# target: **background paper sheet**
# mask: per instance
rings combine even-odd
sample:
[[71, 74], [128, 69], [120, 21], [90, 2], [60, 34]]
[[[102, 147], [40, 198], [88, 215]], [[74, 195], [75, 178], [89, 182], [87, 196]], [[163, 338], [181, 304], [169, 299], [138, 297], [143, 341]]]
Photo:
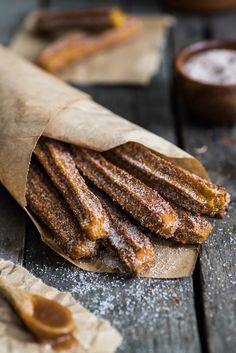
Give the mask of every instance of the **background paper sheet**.
[[[143, 32], [136, 38], [132, 39], [117, 46], [100, 52], [65, 69], [57, 76], [64, 80], [80, 84], [136, 84], [143, 85], [147, 84], [158, 70], [161, 62], [163, 49], [165, 45], [168, 30], [174, 23], [174, 18], [171, 16], [145, 16], [141, 17], [143, 24]], [[34, 62], [42, 50], [50, 41], [46, 39], [38, 36], [32, 33], [32, 29], [39, 11], [33, 12], [27, 17], [19, 31], [18, 31], [10, 44], [11, 49], [23, 57]]]

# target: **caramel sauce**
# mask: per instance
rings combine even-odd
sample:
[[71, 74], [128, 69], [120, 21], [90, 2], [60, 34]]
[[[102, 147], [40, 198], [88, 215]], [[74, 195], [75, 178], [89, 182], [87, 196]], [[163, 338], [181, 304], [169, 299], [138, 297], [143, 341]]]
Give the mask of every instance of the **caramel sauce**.
[[[70, 349], [75, 346], [79, 344], [79, 341], [75, 338], [73, 334], [75, 327], [71, 312], [65, 307], [53, 300], [49, 300], [45, 298], [40, 296], [34, 295], [32, 298], [34, 310], [33, 315], [31, 319], [31, 329], [38, 342], [42, 344], [47, 345], [56, 350], [66, 349]], [[32, 326], [34, 320], [36, 320], [44, 325], [48, 326], [48, 332]], [[56, 333], [56, 334], [53, 333], [53, 329], [61, 329], [62, 329], [60, 334]], [[65, 329], [63, 333], [64, 327]]]
[[67, 325], [68, 322], [72, 320], [72, 317], [70, 312], [64, 307], [55, 301], [51, 300], [47, 300], [46, 298], [39, 296], [34, 295], [36, 296], [33, 296], [34, 312], [33, 317], [36, 319], [49, 326], [55, 327], [59, 327]]

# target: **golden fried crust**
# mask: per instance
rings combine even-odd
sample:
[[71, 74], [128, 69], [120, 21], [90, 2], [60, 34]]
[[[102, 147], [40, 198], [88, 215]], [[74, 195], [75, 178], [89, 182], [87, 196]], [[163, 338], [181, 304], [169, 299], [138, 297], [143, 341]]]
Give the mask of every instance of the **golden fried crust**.
[[56, 72], [61, 70], [72, 62], [77, 61], [105, 49], [121, 43], [138, 35], [141, 29], [141, 25], [140, 21], [134, 18], [130, 18], [125, 21], [124, 25], [118, 28], [113, 28], [95, 35], [75, 33], [65, 35], [47, 46], [40, 55], [37, 60], [37, 64], [49, 72]]
[[34, 27], [34, 31], [38, 33], [53, 33], [59, 31], [71, 29], [82, 29], [88, 31], [95, 32], [108, 29], [109, 28], [115, 28], [119, 27], [123, 25], [126, 18], [126, 16], [120, 9], [113, 7], [91, 7], [93, 8], [82, 9], [74, 11], [60, 11], [54, 10], [48, 11], [41, 11], [38, 15]]
[[177, 213], [179, 218], [179, 224], [177, 229], [175, 232], [173, 239], [181, 243], [186, 244], [201, 244], [206, 241], [213, 228], [209, 221], [205, 218], [199, 215], [194, 214], [172, 204], [172, 206]]
[[30, 168], [28, 176], [26, 199], [27, 197], [27, 205], [32, 212], [49, 228], [52, 233], [54, 239], [57, 244], [71, 259], [76, 260], [81, 258], [94, 256], [96, 254], [97, 246], [96, 242], [87, 239], [85, 235], [80, 228], [76, 219], [69, 209], [64, 201], [51, 182], [47, 175], [39, 167], [35, 162], [32, 162]]
[[147, 148], [137, 143], [130, 142], [106, 152], [104, 156], [120, 167], [131, 173], [131, 174], [159, 192], [165, 198], [192, 212], [212, 216], [221, 217], [225, 212], [228, 206], [230, 198], [224, 187], [219, 186], [209, 182], [183, 169], [160, 157]]
[[131, 222], [123, 212], [102, 193], [93, 187], [92, 190], [99, 198], [108, 215], [110, 224], [109, 236], [103, 243], [106, 249], [111, 249], [118, 256], [120, 260], [125, 266], [129, 273], [134, 275], [138, 275], [146, 269], [150, 268], [154, 261], [155, 255], [153, 246], [147, 236], [140, 231], [138, 227]]
[[98, 152], [71, 146], [73, 155], [78, 168], [81, 172], [86, 177], [106, 193], [126, 211], [132, 215], [136, 219], [144, 226], [148, 228], [154, 232], [158, 233], [167, 238], [171, 237], [174, 233], [178, 224], [178, 218], [176, 213], [167, 201], [166, 201], [155, 191], [150, 188], [127, 172], [115, 166], [107, 160]]
[[63, 143], [50, 139], [43, 138], [38, 143], [34, 152], [37, 158], [44, 168], [57, 188], [62, 194], [76, 217], [81, 227], [90, 239], [94, 240], [106, 237], [108, 234], [108, 224], [105, 219], [107, 216], [98, 198], [90, 191], [85, 183], [83, 178], [80, 174], [68, 149]]

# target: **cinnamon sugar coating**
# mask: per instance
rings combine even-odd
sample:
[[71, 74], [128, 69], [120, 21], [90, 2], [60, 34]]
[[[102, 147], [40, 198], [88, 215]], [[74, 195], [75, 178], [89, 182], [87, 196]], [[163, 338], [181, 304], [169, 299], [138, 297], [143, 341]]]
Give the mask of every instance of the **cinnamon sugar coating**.
[[173, 164], [157, 155], [146, 147], [136, 143], [130, 142], [115, 148], [109, 151], [104, 154], [108, 159], [120, 167], [131, 173], [131, 174], [159, 192], [163, 197], [190, 211], [211, 216], [222, 217], [229, 204], [230, 198], [224, 187], [213, 184], [186, 170]]
[[73, 156], [79, 170], [83, 174], [99, 188], [109, 195], [113, 201], [117, 202], [125, 211], [129, 213], [144, 226], [155, 232], [160, 234], [164, 237], [169, 238], [173, 235], [178, 225], [178, 218], [176, 213], [167, 201], [166, 201], [154, 190], [153, 190], [127, 172], [117, 167], [105, 159], [101, 153], [94, 151], [71, 146]]
[[76, 260], [87, 257], [91, 257], [95, 255], [97, 250], [97, 246], [96, 242], [89, 240], [82, 231], [76, 219], [58, 192], [55, 188], [46, 174], [37, 163], [32, 162], [29, 170], [26, 195], [27, 205], [32, 212], [49, 228], [53, 236], [55, 242], [71, 259]]
[[146, 269], [150, 268], [153, 263], [155, 258], [154, 248], [148, 237], [140, 231], [139, 227], [133, 224], [123, 212], [105, 195], [96, 189], [92, 188], [93, 192], [98, 196], [109, 217], [110, 227], [108, 238], [103, 241], [106, 249], [112, 249], [126, 268], [128, 272], [136, 276]]
[[108, 223], [106, 220], [106, 214], [99, 200], [88, 188], [78, 170], [67, 146], [60, 142], [51, 139], [41, 138], [36, 147], [34, 152], [37, 158], [44, 168], [52, 181], [64, 197], [77, 219], [81, 227], [89, 238], [94, 240], [106, 237], [108, 234]]
[[[155, 253], [152, 241], [148, 235], [144, 234], [147, 230], [136, 224], [135, 219], [143, 226], [155, 233], [183, 244], [202, 244], [208, 237], [213, 227], [201, 214], [216, 216], [223, 215], [229, 201], [229, 196], [223, 187], [217, 186], [194, 175], [178, 167], [158, 156], [147, 148], [135, 143], [129, 143], [104, 153], [93, 151], [46, 138], [41, 138], [35, 150], [35, 154], [37, 161], [33, 159], [29, 172], [26, 196], [29, 208], [51, 231], [54, 240], [67, 256], [74, 260], [96, 255], [99, 245], [103, 244], [104, 250], [99, 256], [104, 256], [104, 261], [115, 260], [115, 265], [122, 272], [137, 276], [147, 269], [151, 267], [155, 259]], [[100, 238], [100, 242], [91, 241]], [[127, 213], [131, 215], [130, 220]]]
[[208, 220], [202, 216], [198, 214], [194, 214], [179, 207], [175, 206], [172, 203], [172, 206], [177, 213], [178, 214], [179, 222], [178, 228], [175, 232], [173, 239], [183, 244], [201, 244], [206, 241], [213, 228]]

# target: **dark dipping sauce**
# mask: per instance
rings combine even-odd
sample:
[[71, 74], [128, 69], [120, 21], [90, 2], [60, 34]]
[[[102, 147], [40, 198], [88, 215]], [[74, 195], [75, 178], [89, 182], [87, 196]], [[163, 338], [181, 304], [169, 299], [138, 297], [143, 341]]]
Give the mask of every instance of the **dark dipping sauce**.
[[71, 318], [66, 312], [64, 307], [55, 301], [45, 299], [44, 297], [36, 296], [33, 297], [34, 309], [34, 318], [49, 326], [56, 327], [61, 327], [66, 325]]
[[[68, 323], [74, 322], [70, 311], [65, 307], [53, 300], [49, 300], [45, 298], [40, 296], [34, 295], [32, 298], [34, 307], [34, 311], [33, 318], [39, 321], [43, 324], [56, 329], [66, 327]], [[54, 349], [58, 350], [63, 349], [70, 349], [80, 343], [73, 335], [74, 328], [72, 325], [72, 328], [69, 332], [54, 336], [46, 335], [45, 336], [40, 332], [33, 331], [38, 341], [43, 344], [48, 345]]]

